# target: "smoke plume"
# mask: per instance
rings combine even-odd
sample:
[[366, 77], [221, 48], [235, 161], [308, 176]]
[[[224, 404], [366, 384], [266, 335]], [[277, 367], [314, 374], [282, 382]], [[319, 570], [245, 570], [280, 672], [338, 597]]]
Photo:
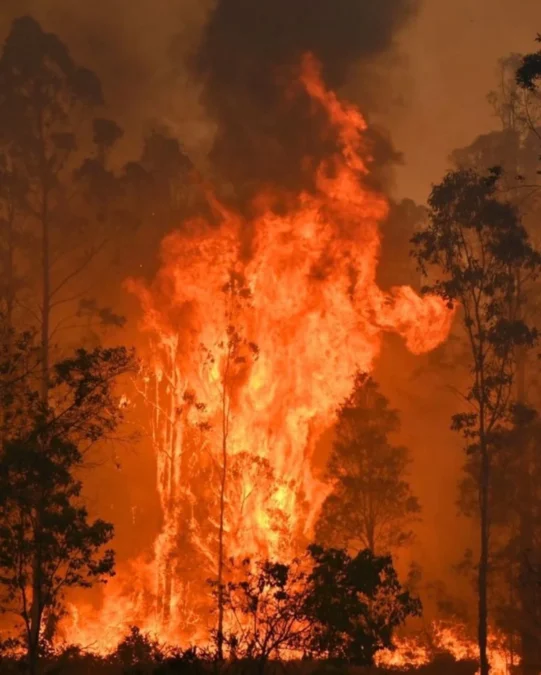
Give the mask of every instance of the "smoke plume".
[[[415, 12], [417, 0], [239, 0], [218, 0], [205, 27], [195, 60], [195, 71], [204, 79], [203, 103], [218, 127], [211, 153], [212, 165], [247, 197], [262, 182], [293, 189], [306, 185], [311, 168], [306, 161], [307, 156], [316, 162], [334, 146], [334, 139], [314, 112], [306, 95], [291, 90], [296, 68], [303, 53], [310, 52], [322, 63], [325, 83], [334, 89], [344, 86], [352, 65], [364, 65], [393, 48], [396, 33]], [[375, 150], [392, 159], [393, 152], [386, 142], [379, 142]], [[364, 112], [370, 109], [370, 101], [363, 98]], [[356, 85], [362, 90], [362, 81]]]

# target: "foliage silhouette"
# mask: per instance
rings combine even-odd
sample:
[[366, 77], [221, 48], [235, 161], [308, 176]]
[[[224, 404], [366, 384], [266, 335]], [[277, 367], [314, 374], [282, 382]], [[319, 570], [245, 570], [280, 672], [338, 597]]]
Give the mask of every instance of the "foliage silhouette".
[[377, 554], [386, 554], [411, 541], [413, 535], [410, 526], [418, 518], [420, 506], [407, 481], [407, 470], [410, 460], [407, 448], [393, 445], [388, 437], [399, 430], [399, 417], [397, 411], [390, 408], [389, 402], [380, 392], [376, 383], [366, 374], [358, 372], [355, 377], [353, 391], [338, 409], [334, 444], [327, 468], [327, 479], [334, 485], [331, 493], [324, 502], [316, 528], [316, 540], [329, 545], [356, 551], [367, 548]]
[[[524, 56], [521, 65], [517, 71], [517, 83], [524, 88], [530, 90], [534, 90], [536, 87], [537, 80], [541, 79], [541, 50]], [[541, 43], [541, 34], [538, 34], [536, 41]]]
[[429, 200], [430, 220], [427, 226], [412, 238], [413, 253], [424, 276], [432, 275], [431, 283], [422, 290], [438, 295], [452, 307], [458, 304], [469, 346], [470, 386], [464, 394], [465, 410], [453, 416], [452, 428], [463, 435], [468, 455], [477, 455], [479, 463], [477, 486], [480, 526], [480, 555], [478, 571], [479, 615], [479, 640], [481, 675], [488, 675], [487, 646], [489, 547], [489, 500], [491, 481], [492, 453], [506, 426], [514, 379], [516, 350], [532, 348], [537, 338], [537, 331], [524, 322], [519, 311], [520, 303], [518, 279], [524, 283], [537, 275], [541, 258], [534, 249], [513, 205], [500, 200], [497, 192], [500, 171], [496, 170], [481, 176], [471, 169], [454, 171], [447, 174], [442, 183], [434, 187]]
[[270, 660], [292, 656], [331, 660], [359, 665], [372, 665], [377, 651], [390, 647], [394, 629], [404, 623], [407, 617], [420, 614], [421, 604], [399, 582], [390, 557], [379, 557], [365, 549], [352, 558], [343, 550], [311, 545], [306, 556], [289, 564], [266, 561], [254, 564], [248, 558], [232, 572], [237, 579], [228, 583], [224, 590], [224, 604], [233, 628], [224, 639], [234, 659], [246, 659], [256, 663], [261, 673]]

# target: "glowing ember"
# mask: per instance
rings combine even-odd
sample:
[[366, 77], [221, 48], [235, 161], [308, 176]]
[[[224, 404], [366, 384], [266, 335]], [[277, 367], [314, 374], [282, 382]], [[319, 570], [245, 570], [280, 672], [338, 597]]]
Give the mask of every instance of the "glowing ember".
[[318, 167], [316, 194], [300, 193], [285, 215], [272, 211], [273, 195], [263, 193], [256, 202], [256, 216], [248, 222], [214, 202], [221, 224], [216, 229], [201, 221], [189, 223], [163, 240], [161, 269], [150, 288], [132, 282], [129, 287], [139, 295], [144, 311], [143, 329], [151, 335], [153, 373], [146, 392], [154, 411], [154, 432], [163, 523], [151, 564], [135, 564], [129, 574], [139, 585], [127, 595], [121, 587], [110, 585], [103, 613], [95, 625], [87, 621], [79, 642], [89, 644], [106, 629], [108, 637], [131, 622], [160, 633], [162, 639], [197, 639], [211, 626], [204, 584], [207, 578], [216, 574], [219, 471], [221, 466], [221, 433], [222, 389], [225, 361], [223, 345], [227, 338], [226, 312], [232, 297], [222, 290], [233, 274], [249, 289], [251, 298], [234, 316], [235, 328], [259, 349], [259, 358], [238, 369], [231, 395], [231, 419], [228, 446], [231, 457], [226, 496], [226, 556], [289, 557], [310, 538], [313, 521], [326, 494], [324, 485], [312, 474], [312, 457], [318, 437], [332, 424], [335, 408], [349, 394], [356, 369], [370, 371], [379, 353], [384, 330], [401, 334], [411, 352], [421, 353], [438, 346], [448, 335], [452, 315], [438, 298], [420, 298], [407, 286], [384, 294], [375, 283], [380, 246], [379, 224], [389, 212], [385, 198], [363, 186], [367, 158], [363, 143], [364, 121], [360, 113], [324, 88], [315, 59], [305, 57], [301, 81], [314, 103], [327, 113], [330, 127], [336, 130], [342, 150]]

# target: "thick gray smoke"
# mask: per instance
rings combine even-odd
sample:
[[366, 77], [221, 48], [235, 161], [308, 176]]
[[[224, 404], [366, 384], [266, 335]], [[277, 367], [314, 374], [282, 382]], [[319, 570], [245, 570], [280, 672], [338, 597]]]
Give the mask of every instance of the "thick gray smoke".
[[[417, 0], [218, 0], [204, 29], [194, 67], [204, 82], [203, 101], [209, 114], [217, 123], [217, 132], [211, 154], [212, 162], [222, 176], [227, 177], [243, 196], [249, 196], [253, 188], [264, 182], [294, 189], [306, 184], [310, 171], [305, 161], [307, 156], [317, 161], [318, 157], [332, 149], [334, 141], [310, 109], [306, 96], [285, 96], [304, 52], [311, 52], [322, 62], [325, 81], [333, 88], [339, 88], [345, 83], [352, 66], [366, 64], [393, 48], [396, 33], [415, 12]], [[376, 148], [378, 159], [393, 157], [390, 145], [381, 139]], [[370, 101], [365, 98], [362, 103], [365, 111], [370, 109]], [[357, 88], [362, 90], [363, 82], [357, 82]]]

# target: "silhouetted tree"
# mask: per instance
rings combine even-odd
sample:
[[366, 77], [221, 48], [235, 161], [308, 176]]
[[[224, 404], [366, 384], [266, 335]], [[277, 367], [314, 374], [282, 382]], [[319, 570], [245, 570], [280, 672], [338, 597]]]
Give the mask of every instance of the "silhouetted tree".
[[525, 324], [517, 310], [517, 280], [536, 275], [540, 258], [533, 248], [513, 206], [498, 199], [498, 171], [484, 177], [471, 170], [449, 172], [441, 184], [434, 187], [429, 200], [430, 221], [426, 228], [412, 238], [413, 253], [424, 275], [434, 269], [434, 281], [423, 291], [437, 294], [452, 306], [458, 305], [470, 350], [471, 385], [465, 393], [466, 411], [453, 416], [453, 428], [464, 435], [467, 453], [478, 457], [477, 489], [480, 526], [480, 555], [478, 571], [479, 613], [479, 640], [481, 675], [487, 675], [489, 668], [487, 657], [487, 579], [489, 567], [489, 535], [490, 527], [489, 500], [493, 451], [506, 425], [516, 365], [514, 356], [518, 348], [528, 349], [535, 341], [537, 332]]
[[[523, 57], [522, 62], [517, 71], [517, 83], [522, 87], [532, 91], [536, 89], [538, 79], [541, 79], [541, 50], [531, 53]], [[538, 34], [536, 41], [541, 43], [541, 34]]]
[[409, 242], [414, 233], [422, 224], [426, 217], [426, 208], [409, 199], [404, 199], [398, 202], [391, 201], [388, 217], [381, 225], [382, 247], [380, 261], [377, 272], [377, 276], [380, 286], [384, 288], [391, 288], [398, 285], [408, 284], [417, 289], [420, 285], [420, 278], [409, 253]]
[[[141, 263], [146, 273], [153, 273], [153, 266], [157, 264], [159, 247], [164, 236], [172, 230], [183, 226], [193, 218], [207, 218], [210, 223], [214, 217], [207, 203], [204, 190], [192, 164], [178, 139], [166, 127], [154, 126], [145, 134], [141, 154], [137, 161], [130, 161], [124, 166], [121, 181], [127, 203], [125, 208], [129, 212], [134, 211], [143, 225], [136, 230], [135, 249], [146, 252], [156, 251], [155, 257], [145, 255], [141, 257]], [[129, 267], [126, 273], [133, 273]]]
[[157, 639], [143, 632], [137, 626], [131, 626], [128, 633], [119, 643], [114, 652], [110, 655], [108, 660], [113, 664], [120, 665], [125, 673], [136, 672], [141, 672], [141, 669], [151, 667], [156, 665], [163, 661], [164, 655]]
[[4, 152], [0, 151], [0, 272], [2, 281], [0, 283], [0, 309], [2, 313], [6, 329], [3, 339], [8, 341], [4, 344], [9, 347], [9, 341], [14, 324], [15, 307], [17, 295], [23, 285], [22, 273], [18, 270], [17, 255], [20, 251], [28, 248], [28, 235], [25, 231], [21, 221], [25, 210], [25, 197], [27, 190], [27, 184], [23, 174], [9, 156]]
[[419, 514], [420, 506], [407, 480], [407, 469], [410, 462], [409, 453], [406, 448], [392, 444], [388, 437], [399, 430], [399, 413], [392, 409], [374, 381], [366, 374], [356, 373], [353, 391], [338, 409], [334, 443], [327, 469], [327, 477], [333, 486], [332, 493], [325, 499], [316, 528], [316, 540], [328, 545], [358, 551], [366, 548], [377, 554], [387, 553], [411, 540], [412, 534], [410, 527]]
[[0, 58], [0, 84], [2, 91], [0, 102], [1, 141], [25, 176], [27, 188], [25, 199], [26, 212], [31, 215], [39, 229], [41, 261], [41, 336], [42, 400], [47, 405], [49, 363], [50, 316], [54, 290], [51, 279], [51, 267], [54, 261], [52, 231], [59, 204], [59, 187], [63, 186], [61, 176], [70, 156], [76, 150], [76, 139], [71, 126], [73, 111], [79, 107], [98, 105], [102, 101], [100, 85], [96, 77], [89, 71], [76, 67], [63, 44], [56, 36], [44, 33], [38, 23], [30, 17], [23, 17], [14, 22]]
[[29, 410], [34, 408], [37, 394], [32, 388], [29, 383], [35, 376], [39, 363], [39, 355], [34, 343], [34, 335], [30, 331], [19, 333], [13, 329], [0, 312], [0, 453], [3, 447], [4, 443], [28, 431], [32, 422], [31, 417], [26, 415]]
[[[488, 96], [502, 129], [480, 136], [468, 146], [453, 152], [452, 158], [457, 167], [484, 172], [495, 166], [501, 167], [502, 173], [499, 187], [517, 210], [532, 241], [537, 244], [539, 219], [541, 215], [541, 193], [539, 182], [541, 139], [541, 100], [535, 92], [526, 90], [518, 84], [516, 74], [523, 60], [519, 54], [512, 54], [499, 61], [499, 87]], [[536, 492], [529, 489], [532, 453], [526, 447], [522, 449], [516, 445], [521, 438], [528, 445], [526, 434], [507, 437], [512, 446], [514, 470], [494, 478], [499, 486], [493, 493], [492, 514], [502, 513], [497, 500], [511, 513], [520, 514], [520, 518], [501, 518], [495, 521], [496, 530], [491, 539], [491, 604], [505, 623], [506, 634], [511, 642], [515, 634], [519, 634], [522, 669], [539, 662], [539, 647], [534, 644], [527, 628], [528, 621], [523, 621], [519, 615], [529, 616], [534, 612], [535, 594], [528, 591], [521, 579], [528, 574], [528, 566], [535, 536], [532, 517], [537, 505], [531, 502]], [[535, 355], [520, 347], [515, 350], [516, 371], [513, 396], [521, 406], [537, 405], [539, 401], [539, 385], [535, 363]], [[539, 281], [526, 280], [517, 275], [516, 306], [517, 318], [521, 318], [532, 327], [539, 325]], [[462, 487], [462, 505], [470, 510], [472, 479], [467, 477]], [[513, 485], [505, 486], [506, 474], [509, 480], [522, 485], [520, 498]], [[504, 500], [504, 495], [514, 494], [519, 500], [513, 505]], [[522, 462], [522, 481], [517, 470]], [[472, 465], [469, 472], [477, 470]]]
[[89, 587], [97, 580], [112, 574], [114, 563], [114, 551], [102, 549], [113, 537], [113, 526], [101, 520], [90, 521], [87, 511], [80, 498], [82, 485], [74, 476], [74, 472], [82, 465], [83, 458], [76, 446], [57, 437], [52, 438], [44, 451], [39, 440], [39, 433], [35, 433], [28, 439], [6, 443], [0, 462], [0, 582], [4, 609], [19, 614], [24, 623], [30, 671], [32, 675], [37, 672], [40, 636], [44, 614], [48, 610], [54, 610], [62, 591], [70, 587]]
[[[113, 208], [119, 195], [119, 181], [106, 165], [109, 154], [122, 132], [115, 123], [102, 118], [93, 119], [93, 113], [103, 102], [100, 82], [94, 73], [77, 65], [57, 35], [45, 32], [34, 18], [26, 16], [14, 21], [0, 57], [0, 150], [3, 160], [4, 178], [0, 194], [4, 216], [3, 241], [5, 267], [7, 271], [7, 313], [11, 316], [17, 279], [16, 252], [23, 252], [30, 263], [24, 267], [25, 293], [16, 297], [28, 320], [40, 331], [41, 357], [41, 393], [43, 404], [47, 406], [48, 386], [54, 337], [66, 327], [66, 318], [72, 319], [79, 300], [85, 301], [88, 290], [82, 279], [124, 221], [118, 210]], [[102, 321], [113, 316], [110, 312], [99, 316]], [[21, 235], [26, 243], [22, 248]]]
[[230, 632], [224, 636], [224, 642], [235, 658], [254, 660], [259, 664], [259, 672], [263, 672], [270, 658], [281, 658], [296, 652], [302, 652], [313, 624], [306, 613], [307, 581], [308, 575], [300, 560], [295, 560], [289, 564], [267, 561], [255, 563], [246, 558], [232, 573], [238, 580], [229, 582], [224, 586], [223, 597], [224, 608], [232, 620]]
[[318, 658], [327, 658], [362, 665], [371, 665], [378, 650], [391, 647], [393, 631], [409, 617], [420, 614], [421, 605], [399, 582], [390, 557], [378, 557], [365, 549], [352, 558], [343, 550], [312, 545], [305, 556], [288, 564], [266, 561], [254, 564], [248, 559], [232, 571], [236, 581], [229, 582], [224, 589], [224, 606], [230, 614], [232, 630], [224, 640], [237, 658], [256, 660], [262, 673], [270, 658], [283, 658], [295, 654]]
[[408, 617], [421, 615], [421, 602], [400, 584], [390, 556], [377, 556], [367, 548], [351, 558], [344, 550], [327, 549], [313, 544], [309, 549], [313, 566], [308, 578], [307, 597], [305, 611], [313, 626], [309, 634], [307, 650], [310, 654], [364, 666], [373, 665], [375, 654], [380, 650], [392, 647], [392, 638], [394, 630], [405, 622]]
[[[538, 411], [522, 403], [514, 403], [510, 406], [508, 427], [502, 433], [492, 452], [491, 481], [489, 496], [489, 509], [491, 516], [491, 533], [490, 542], [491, 604], [498, 624], [512, 644], [516, 635], [522, 671], [526, 673], [537, 672], [540, 656], [541, 636], [540, 591], [536, 572], [541, 562], [541, 461], [538, 450], [541, 439], [541, 427]], [[477, 507], [477, 478], [479, 470], [479, 458], [473, 454], [466, 463], [466, 475], [460, 486], [460, 507], [467, 516], [475, 516]]]
[[2, 402], [9, 402], [8, 413], [4, 417], [3, 444], [0, 455], [0, 590], [3, 594], [4, 607], [18, 614], [24, 621], [31, 673], [35, 672], [44, 617], [51, 617], [60, 607], [63, 590], [71, 586], [85, 586], [112, 570], [113, 560], [112, 553], [100, 554], [101, 549], [112, 538], [112, 526], [102, 521], [90, 522], [81, 495], [82, 484], [75, 474], [82, 468], [85, 454], [91, 445], [113, 435], [124, 414], [114, 389], [116, 380], [134, 366], [133, 355], [123, 348], [79, 350], [71, 357], [56, 363], [49, 377], [48, 407], [44, 406], [41, 396], [40, 349], [33, 346], [30, 335], [14, 339], [0, 390]]
[[[539, 185], [541, 126], [541, 100], [538, 94], [525, 89], [518, 84], [516, 75], [523, 58], [518, 54], [512, 54], [499, 60], [499, 86], [488, 94], [488, 99], [495, 117], [500, 121], [501, 129], [480, 135], [471, 144], [452, 153], [452, 160], [457, 168], [467, 169], [471, 168], [484, 173], [497, 165], [502, 171], [499, 188], [509, 193], [506, 197], [515, 204], [523, 216], [537, 213], [541, 207], [539, 191]], [[536, 223], [536, 218], [533, 214], [532, 222]]]

